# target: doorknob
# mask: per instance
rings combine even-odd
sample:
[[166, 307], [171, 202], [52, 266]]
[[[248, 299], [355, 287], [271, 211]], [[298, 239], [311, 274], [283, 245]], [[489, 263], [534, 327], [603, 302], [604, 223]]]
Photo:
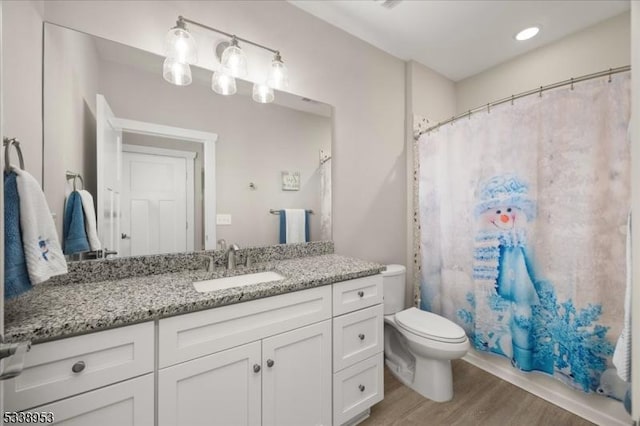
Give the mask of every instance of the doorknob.
[[131, 237], [125, 233], [121, 233], [121, 239], [131, 239]]

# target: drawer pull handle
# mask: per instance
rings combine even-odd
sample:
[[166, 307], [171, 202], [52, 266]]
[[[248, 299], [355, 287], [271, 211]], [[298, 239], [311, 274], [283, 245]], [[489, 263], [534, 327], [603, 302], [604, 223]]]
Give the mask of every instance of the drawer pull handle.
[[86, 365], [84, 361], [77, 361], [72, 367], [72, 372], [75, 373], [79, 373], [83, 371], [85, 369]]
[[254, 364], [253, 369], [254, 372], [256, 373], [260, 372], [261, 368], [262, 367], [258, 364]]
[[365, 386], [361, 384], [358, 387], [361, 392], [364, 392], [365, 390]]
[[359, 292], [357, 293], [360, 298], [363, 298], [364, 296], [364, 291], [360, 290], [361, 291], [357, 291]]
[[274, 363], [274, 360], [270, 359], [268, 359], [267, 362], [267, 366], [269, 367], [273, 367]]
[[359, 334], [358, 337], [360, 340], [364, 340], [365, 339], [365, 335], [363, 334]]

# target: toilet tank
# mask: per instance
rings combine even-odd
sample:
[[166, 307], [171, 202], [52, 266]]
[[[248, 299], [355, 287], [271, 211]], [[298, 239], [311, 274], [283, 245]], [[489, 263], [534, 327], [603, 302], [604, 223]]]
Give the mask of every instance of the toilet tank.
[[405, 309], [405, 284], [406, 268], [402, 265], [387, 265], [386, 270], [381, 272], [383, 279], [384, 311], [384, 315], [394, 314]]

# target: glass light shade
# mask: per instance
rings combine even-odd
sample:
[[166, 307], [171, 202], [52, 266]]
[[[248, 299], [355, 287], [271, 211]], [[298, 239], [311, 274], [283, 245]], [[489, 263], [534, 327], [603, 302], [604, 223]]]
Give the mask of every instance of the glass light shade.
[[232, 44], [223, 51], [221, 59], [222, 66], [225, 71], [234, 77], [242, 78], [247, 76], [247, 61], [245, 53], [236, 45]]
[[274, 101], [274, 95], [273, 88], [269, 87], [266, 83], [258, 84], [260, 83], [254, 83], [252, 92], [252, 96], [253, 100], [259, 103], [270, 103]]
[[235, 78], [222, 70], [218, 70], [213, 73], [212, 80], [212, 90], [218, 94], [227, 96], [235, 94], [237, 92], [237, 88]]
[[289, 83], [288, 72], [287, 68], [281, 60], [275, 59], [272, 62], [267, 80], [267, 84], [272, 88], [276, 89], [281, 90], [288, 88]]
[[192, 78], [190, 67], [188, 63], [183, 63], [171, 58], [166, 58], [163, 65], [163, 76], [166, 81], [175, 85], [180, 86], [185, 86], [191, 84]]
[[185, 28], [175, 27], [170, 29], [165, 38], [165, 54], [167, 58], [175, 59], [178, 62], [191, 64], [195, 64], [197, 61], [197, 46], [194, 37]]

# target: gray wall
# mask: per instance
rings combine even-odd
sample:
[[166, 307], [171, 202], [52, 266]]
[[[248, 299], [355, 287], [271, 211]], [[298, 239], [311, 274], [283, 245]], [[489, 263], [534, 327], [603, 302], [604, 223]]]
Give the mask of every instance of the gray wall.
[[[42, 120], [41, 116], [42, 104], [42, 33], [44, 1], [2, 1], [2, 53], [3, 59], [2, 68], [3, 136], [16, 137], [20, 140], [26, 168], [41, 184], [42, 180]], [[14, 154], [12, 163], [18, 164]]]
[[630, 26], [630, 13], [628, 12], [607, 20], [535, 50], [461, 81], [456, 84], [457, 99], [456, 104], [457, 112], [460, 113], [498, 99], [506, 97], [541, 86], [583, 75], [630, 64], [631, 43]]
[[[228, 2], [169, 1], [157, 2], [135, 1], [122, 2], [104, 1], [79, 2], [75, 1], [44, 2], [44, 18], [49, 21], [157, 53], [162, 54], [164, 36], [180, 14], [280, 49], [291, 73], [290, 91], [331, 104], [335, 107], [333, 154], [333, 237], [338, 253], [386, 263], [404, 263], [406, 258], [406, 203], [406, 164], [404, 150], [404, 62], [284, 2], [263, 1], [259, 2], [242, 1]], [[215, 64], [211, 58], [211, 43], [200, 43], [202, 64]], [[271, 57], [255, 51], [248, 51], [250, 62], [255, 57], [267, 64]], [[254, 81], [263, 78], [258, 67], [254, 67], [249, 78]], [[39, 108], [33, 108], [25, 117], [37, 118]]]
[[[100, 89], [118, 117], [210, 132], [218, 134], [216, 145], [216, 193], [217, 213], [232, 214], [232, 225], [216, 226], [217, 238], [243, 246], [278, 244], [278, 217], [269, 213], [269, 209], [292, 208], [314, 209], [315, 214], [311, 216], [311, 240], [320, 240], [320, 205], [319, 150], [330, 151], [331, 137], [331, 118], [299, 111], [273, 104], [265, 105], [256, 103], [248, 97], [239, 95], [228, 97], [216, 95], [208, 86], [196, 82], [186, 87], [179, 87], [168, 84], [157, 74], [110, 62], [102, 62]], [[301, 191], [281, 191], [281, 171], [299, 171], [301, 175]], [[256, 185], [255, 191], [249, 188], [250, 181]]]
[[44, 139], [50, 142], [44, 145], [43, 153], [46, 165], [43, 171], [43, 181], [45, 194], [50, 208], [56, 215], [54, 219], [59, 236], [62, 236], [63, 211], [66, 194], [72, 190], [72, 182], [66, 180], [65, 173], [68, 170], [82, 175], [86, 189], [96, 197], [96, 95], [99, 83], [100, 63], [93, 40], [87, 37], [78, 37], [56, 26], [46, 25], [45, 30], [45, 63], [50, 65], [44, 78]]

